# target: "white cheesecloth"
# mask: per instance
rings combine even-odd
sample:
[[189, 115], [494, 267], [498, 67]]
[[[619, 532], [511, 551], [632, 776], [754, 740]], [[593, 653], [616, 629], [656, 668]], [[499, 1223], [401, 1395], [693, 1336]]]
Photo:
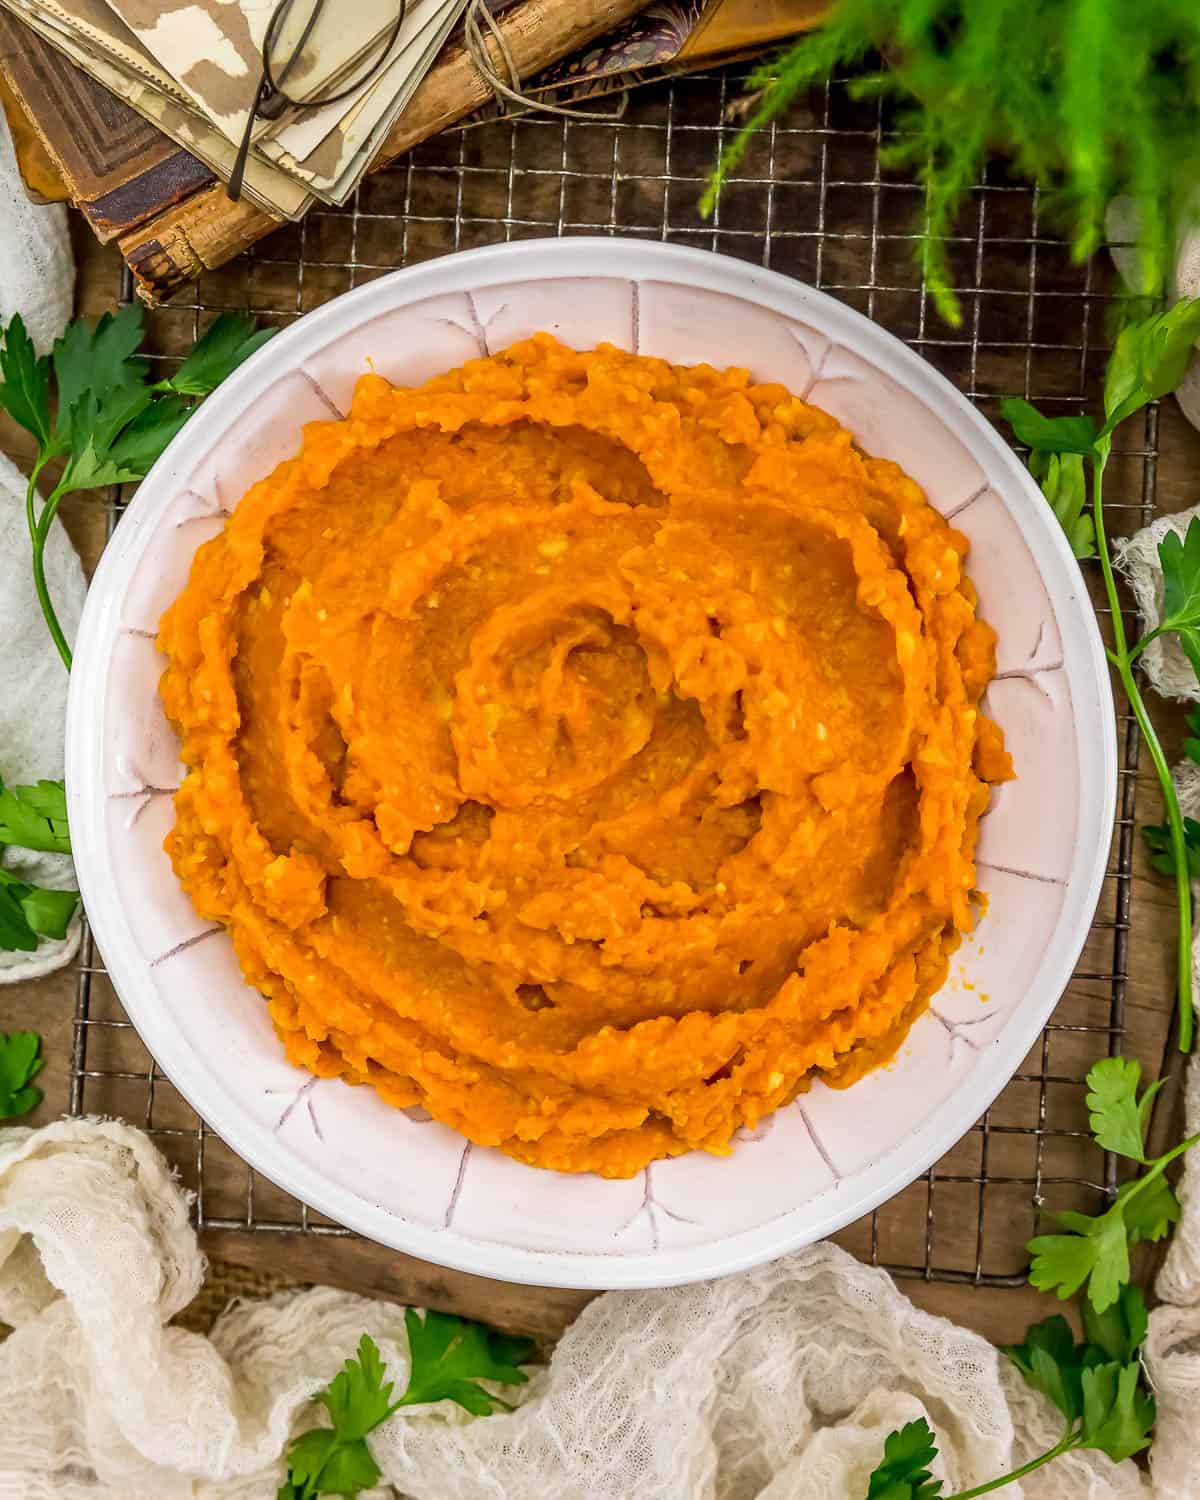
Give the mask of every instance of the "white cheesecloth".
[[[937, 1432], [948, 1491], [976, 1484], [1049, 1447], [1059, 1435], [1059, 1417], [981, 1337], [914, 1308], [889, 1278], [830, 1245], [817, 1245], [750, 1272], [693, 1287], [604, 1295], [587, 1307], [522, 1394], [516, 1412], [474, 1419], [447, 1405], [399, 1414], [371, 1436], [371, 1450], [398, 1494], [423, 1500], [860, 1500], [889, 1430], [924, 1413]], [[327, 1288], [232, 1305], [208, 1337], [165, 1326], [200, 1286], [203, 1268], [182, 1195], [147, 1137], [121, 1124], [66, 1120], [33, 1132], [14, 1127], [0, 1134], [0, 1315], [17, 1329], [0, 1348], [0, 1496], [5, 1500], [273, 1500], [284, 1473], [280, 1455], [290, 1428], [321, 1420], [308, 1398], [332, 1376], [365, 1330], [375, 1338], [400, 1389], [407, 1375], [402, 1311]], [[1200, 1355], [1178, 1351], [1181, 1314], [1170, 1308], [1153, 1313], [1150, 1364], [1162, 1408], [1153, 1464], [1173, 1478], [1156, 1492], [1173, 1500], [1200, 1493], [1188, 1392], [1200, 1379]], [[1111, 1500], [1150, 1492], [1133, 1462], [1115, 1465], [1099, 1454], [1073, 1454], [1056, 1461], [1007, 1493], [1035, 1500]], [[1177, 1237], [1195, 1237], [1198, 1222], [1191, 1210]]]

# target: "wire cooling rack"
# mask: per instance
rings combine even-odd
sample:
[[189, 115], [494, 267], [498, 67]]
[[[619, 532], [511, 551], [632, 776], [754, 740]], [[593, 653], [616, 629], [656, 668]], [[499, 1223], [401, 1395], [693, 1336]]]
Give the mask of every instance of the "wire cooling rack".
[[[610, 125], [529, 116], [448, 133], [366, 180], [344, 210], [316, 209], [149, 317], [151, 344], [164, 364], [179, 357], [219, 309], [248, 308], [266, 322], [284, 324], [322, 302], [393, 268], [473, 245], [547, 235], [610, 232], [708, 247], [796, 276], [851, 304], [915, 347], [992, 418], [1006, 394], [1024, 394], [1052, 411], [1071, 411], [1096, 398], [1106, 352], [1106, 309], [1114, 291], [1105, 266], [1073, 265], [1066, 247], [1043, 227], [1037, 190], [989, 168], [947, 247], [964, 317], [955, 329], [938, 319], [912, 259], [922, 193], [911, 177], [880, 167], [879, 152], [888, 130], [878, 104], [857, 103], [833, 85], [755, 137], [710, 222], [696, 208], [711, 165], [735, 131], [739, 78], [719, 72], [638, 91]], [[1070, 987], [1022, 1069], [970, 1133], [918, 1182], [839, 1237], [850, 1249], [900, 1275], [998, 1286], [1018, 1284], [1044, 1194], [1057, 1207], [1096, 1207], [1096, 1196], [1116, 1189], [1116, 1165], [1094, 1147], [1087, 1132], [1082, 1082], [1092, 1061], [1121, 1049], [1124, 1034], [1138, 741], [1136, 727], [1121, 707], [1119, 808], [1110, 864], [1097, 917]], [[72, 1071], [71, 1112], [114, 1114], [146, 1128], [194, 1191], [197, 1226], [251, 1232], [347, 1233], [252, 1172], [196, 1116], [155, 1067], [122, 1010], [89, 936], [79, 962]], [[1127, 534], [1154, 511], [1158, 414], [1148, 411], [1141, 440], [1113, 462], [1112, 528]]]

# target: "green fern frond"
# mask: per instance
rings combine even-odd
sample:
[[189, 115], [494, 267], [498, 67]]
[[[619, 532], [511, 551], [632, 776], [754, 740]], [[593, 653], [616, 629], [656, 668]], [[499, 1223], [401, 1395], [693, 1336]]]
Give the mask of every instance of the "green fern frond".
[[895, 137], [882, 154], [883, 164], [914, 168], [927, 191], [923, 221], [918, 227], [917, 258], [938, 308], [950, 322], [960, 321], [945, 245], [963, 205], [992, 153], [1009, 158], [1018, 172], [1040, 184], [1047, 219], [1068, 236], [1073, 255], [1082, 261], [1103, 242], [1106, 205], [1119, 193], [1134, 199], [1138, 232], [1139, 294], [1154, 297], [1167, 288], [1177, 227], [1200, 194], [1200, 0], [838, 0], [822, 28], [749, 75], [748, 87], [763, 94], [745, 125], [721, 156], [702, 201], [702, 211], [710, 213], [725, 182], [734, 175], [754, 133], [769, 126], [802, 91], [861, 67], [875, 54], [890, 65], [856, 78], [850, 92], [898, 104]]
[[[701, 212], [706, 217], [711, 214], [725, 182], [742, 160], [754, 134], [783, 112], [801, 90], [827, 78], [834, 68], [846, 62], [846, 44], [839, 31], [830, 30], [817, 33], [806, 39], [808, 46], [798, 46], [775, 62], [762, 65], [747, 76], [746, 85], [749, 92], [761, 91], [763, 96], [732, 143], [723, 152], [701, 201]], [[858, 64], [871, 50], [868, 43], [859, 53], [852, 54], [850, 60]]]

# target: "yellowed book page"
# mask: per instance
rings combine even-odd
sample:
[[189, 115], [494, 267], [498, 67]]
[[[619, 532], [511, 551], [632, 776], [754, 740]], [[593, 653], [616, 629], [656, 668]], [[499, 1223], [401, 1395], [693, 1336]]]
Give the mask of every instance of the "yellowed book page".
[[[155, 91], [140, 74], [123, 70], [115, 60], [81, 46], [77, 37], [49, 21], [44, 11], [21, 0], [0, 0], [1, 4], [81, 68], [203, 162], [219, 176], [228, 177], [235, 152], [222, 135], [185, 107]], [[312, 195], [276, 165], [259, 159], [252, 153], [248, 161], [245, 185], [247, 197], [265, 211], [281, 218], [299, 218], [313, 200]]]
[[[98, 53], [158, 90], [185, 103], [190, 103], [188, 97], [173, 78], [160, 67], [141, 47], [136, 38], [110, 10], [104, 0], [69, 0], [69, 4], [61, 4], [56, 0], [30, 0], [19, 8], [21, 15], [31, 14], [70, 37], [77, 48]], [[9, 9], [17, 11], [18, 6], [10, 5]]]
[[365, 109], [372, 120], [385, 111], [390, 101], [389, 86], [393, 92], [422, 57], [424, 43], [445, 13], [461, 11], [461, 0], [410, 0], [404, 26], [378, 72], [374, 73], [349, 97], [325, 106], [299, 111], [285, 123], [276, 122], [264, 135], [297, 162], [302, 162], [333, 132]]
[[[236, 146], [240, 141], [261, 79], [263, 45], [277, 0], [129, 0], [108, 0], [108, 5], [201, 111]], [[286, 78], [288, 92], [300, 97], [353, 80], [357, 65], [366, 66], [387, 37], [398, 13], [398, 0], [327, 0], [304, 43], [301, 56]], [[282, 62], [292, 55], [313, 9], [312, 0], [295, 0], [279, 34], [274, 55]], [[271, 122], [261, 122], [258, 131], [268, 131]]]
[[377, 150], [439, 54], [464, 7], [466, 0], [455, 0], [451, 6], [431, 10], [423, 28], [404, 51], [396, 55], [369, 95], [300, 159], [287, 149], [291, 134], [257, 144], [264, 155], [306, 181], [314, 194], [329, 202], [343, 203], [368, 169]]

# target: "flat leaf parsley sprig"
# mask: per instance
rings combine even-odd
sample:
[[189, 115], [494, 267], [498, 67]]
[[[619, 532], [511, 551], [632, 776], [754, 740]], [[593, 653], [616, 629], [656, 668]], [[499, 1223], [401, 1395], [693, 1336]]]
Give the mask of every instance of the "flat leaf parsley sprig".
[[[132, 305], [103, 316], [94, 326], [78, 321], [69, 325], [48, 356], [38, 356], [19, 314], [0, 333], [0, 406], [36, 439], [38, 448], [26, 494], [26, 516], [32, 547], [35, 590], [48, 627], [64, 664], [70, 669], [72, 655], [50, 598], [45, 573], [45, 548], [58, 506], [65, 495], [142, 479], [190, 415], [196, 400], [208, 393], [275, 332], [274, 328], [255, 331], [253, 319], [233, 312], [220, 315], [173, 375], [151, 384], [147, 360], [138, 352], [143, 341], [142, 310]], [[65, 459], [60, 479], [40, 504], [36, 481], [50, 462]]]
[[[1103, 482], [1116, 426], [1151, 402], [1175, 389], [1181, 379], [1200, 330], [1200, 299], [1184, 299], [1168, 310], [1128, 323], [1117, 338], [1106, 373], [1103, 426], [1084, 416], [1045, 417], [1025, 400], [1007, 399], [1001, 407], [1017, 438], [1031, 449], [1030, 463], [1078, 558], [1097, 555], [1112, 619], [1113, 645], [1106, 653], [1122, 684], [1157, 773], [1166, 812], [1165, 827], [1147, 831], [1156, 864], [1176, 875], [1178, 917], [1178, 1039], [1181, 1052], [1191, 1051], [1193, 1034], [1191, 871], [1200, 860], [1200, 828], [1185, 823], [1168, 763], [1133, 671], [1138, 657], [1155, 638], [1174, 635], [1200, 678], [1200, 520], [1193, 519], [1184, 538], [1170, 531], [1158, 547], [1163, 574], [1163, 610], [1160, 624], [1133, 643], [1128, 642], [1107, 537]], [[1091, 469], [1092, 514], [1084, 514], [1084, 466]]]
[[968, 1489], [943, 1495], [943, 1481], [933, 1477], [929, 1467], [937, 1454], [936, 1435], [922, 1417], [887, 1436], [883, 1460], [870, 1477], [866, 1500], [974, 1500], [1020, 1479], [1073, 1450], [1100, 1450], [1116, 1463], [1147, 1448], [1155, 1419], [1155, 1402], [1145, 1388], [1138, 1350], [1146, 1334], [1147, 1318], [1140, 1290], [1129, 1286], [1110, 1316], [1085, 1315], [1086, 1342], [1077, 1344], [1065, 1318], [1056, 1315], [1030, 1327], [1022, 1344], [1003, 1348], [1029, 1384], [1048, 1398], [1066, 1421], [1061, 1438], [1051, 1448], [1010, 1472]]
[[[1144, 1138], [1157, 1083], [1138, 1093], [1142, 1069], [1135, 1060], [1107, 1057], [1094, 1065], [1087, 1076], [1089, 1121], [1096, 1143], [1145, 1169], [1121, 1187], [1109, 1208], [1096, 1216], [1064, 1211], [1056, 1215], [1064, 1232], [1032, 1239], [1030, 1283], [1065, 1300], [1085, 1288], [1082, 1315], [1087, 1342], [1078, 1346], [1064, 1318], [1052, 1317], [1030, 1329], [1023, 1344], [1005, 1350], [1029, 1383], [1053, 1402], [1067, 1422], [1058, 1444], [1017, 1469], [950, 1498], [929, 1468], [937, 1452], [935, 1436], [923, 1418], [888, 1436], [882, 1461], [871, 1477], [867, 1500], [972, 1500], [1022, 1477], [1072, 1449], [1097, 1448], [1119, 1461], [1148, 1447], [1155, 1417], [1154, 1401], [1144, 1387], [1138, 1351], [1148, 1328], [1142, 1293], [1130, 1283], [1130, 1247], [1162, 1239], [1179, 1216], [1180, 1206], [1165, 1176], [1167, 1166], [1200, 1141], [1193, 1135], [1155, 1159], [1146, 1157]], [[1001, 408], [1018, 439], [1031, 449], [1030, 465], [1077, 558], [1098, 557], [1112, 619], [1113, 645], [1106, 652], [1123, 685], [1158, 776], [1167, 815], [1164, 826], [1145, 830], [1154, 866], [1176, 877], [1178, 918], [1178, 1026], [1180, 1050], [1191, 1051], [1193, 1034], [1191, 878], [1200, 874], [1200, 823], [1183, 818], [1173, 778], [1132, 669], [1151, 640], [1174, 634], [1200, 679], [1200, 521], [1193, 520], [1183, 538], [1169, 532], [1158, 549], [1163, 573], [1163, 615], [1159, 625], [1131, 644], [1126, 635], [1107, 538], [1103, 481], [1117, 425], [1179, 384], [1200, 330], [1200, 298], [1127, 324], [1117, 339], [1106, 373], [1103, 426], [1086, 416], [1046, 417], [1024, 400], [1006, 400]], [[1191, 715], [1185, 754], [1200, 764], [1200, 715]], [[1085, 510], [1090, 469], [1092, 510]]]
[[1164, 1174], [1171, 1163], [1200, 1142], [1200, 1134], [1190, 1136], [1157, 1158], [1146, 1158], [1144, 1139], [1152, 1100], [1163, 1080], [1136, 1094], [1142, 1071], [1137, 1060], [1115, 1057], [1099, 1060], [1089, 1071], [1087, 1102], [1092, 1133], [1098, 1145], [1146, 1168], [1142, 1174], [1120, 1188], [1112, 1205], [1103, 1213], [1094, 1216], [1062, 1211], [1056, 1216], [1067, 1233], [1035, 1237], [1028, 1246], [1033, 1258], [1029, 1278], [1034, 1287], [1068, 1298], [1087, 1285], [1086, 1307], [1100, 1316], [1117, 1304], [1130, 1278], [1129, 1248], [1141, 1242], [1155, 1242], [1163, 1238], [1180, 1216], [1180, 1205]]
[[475, 1322], [428, 1310], [423, 1317], [410, 1307], [404, 1311], [410, 1356], [409, 1380], [403, 1394], [395, 1401], [377, 1345], [367, 1334], [360, 1339], [357, 1359], [347, 1359], [341, 1372], [315, 1399], [327, 1408], [333, 1426], [314, 1428], [295, 1439], [288, 1448], [288, 1476], [278, 1492], [278, 1500], [309, 1500], [318, 1495], [353, 1496], [378, 1484], [383, 1476], [366, 1443], [367, 1435], [402, 1408], [450, 1399], [478, 1417], [511, 1406], [480, 1383], [486, 1381], [502, 1385], [524, 1384], [528, 1378], [520, 1366], [531, 1359], [534, 1347], [529, 1340], [498, 1333]]
[[943, 1495], [943, 1481], [934, 1478], [929, 1467], [937, 1453], [935, 1435], [922, 1418], [888, 1435], [882, 1460], [870, 1478], [866, 1500], [969, 1500], [1006, 1486], [1072, 1450], [1098, 1449], [1117, 1462], [1149, 1447], [1156, 1409], [1146, 1385], [1139, 1352], [1149, 1325], [1141, 1289], [1130, 1283], [1129, 1247], [1141, 1240], [1158, 1240], [1179, 1217], [1179, 1203], [1163, 1175], [1168, 1164], [1200, 1141], [1195, 1135], [1156, 1159], [1145, 1155], [1145, 1136], [1151, 1104], [1161, 1081], [1138, 1093], [1142, 1070], [1135, 1060], [1107, 1057], [1089, 1069], [1087, 1101], [1090, 1127], [1097, 1144], [1145, 1167], [1144, 1173], [1123, 1187], [1106, 1213], [1095, 1216], [1067, 1213], [1057, 1215], [1068, 1233], [1037, 1238], [1028, 1246], [1034, 1257], [1030, 1279], [1035, 1287], [1069, 1297], [1086, 1284], [1087, 1295], [1080, 1308], [1086, 1341], [1077, 1345], [1066, 1319], [1057, 1314], [1030, 1327], [1022, 1344], [1001, 1347], [1029, 1384], [1050, 1400], [1065, 1420], [1062, 1436], [1050, 1449], [1008, 1473], [954, 1495]]

